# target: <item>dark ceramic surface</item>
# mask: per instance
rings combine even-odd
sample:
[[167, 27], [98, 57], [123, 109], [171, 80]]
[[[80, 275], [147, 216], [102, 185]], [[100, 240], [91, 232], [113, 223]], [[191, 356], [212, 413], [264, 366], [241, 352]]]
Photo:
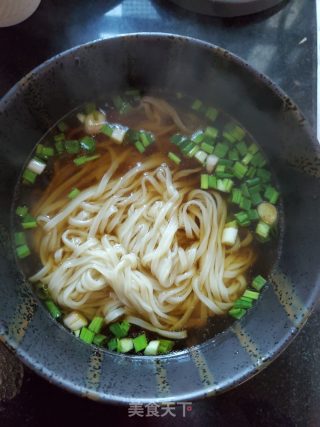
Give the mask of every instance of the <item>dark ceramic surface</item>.
[[220, 17], [235, 17], [257, 13], [276, 6], [280, 4], [283, 0], [171, 0], [176, 4], [193, 12]]
[[[315, 124], [315, 11], [313, 2], [294, 0], [276, 13], [264, 13], [254, 17], [228, 21], [196, 16], [173, 6], [166, 1], [145, 1], [142, 7], [140, 1], [130, 0], [124, 2], [121, 16], [111, 9], [120, 2], [71, 0], [63, 5], [53, 0], [43, 0], [41, 6], [35, 15], [23, 24], [0, 32], [0, 44], [2, 55], [0, 63], [0, 90], [2, 94], [18, 79], [33, 67], [52, 55], [77, 43], [121, 32], [141, 30], [160, 30], [193, 35], [216, 43], [229, 48], [269, 75], [297, 101], [311, 122]], [[193, 410], [189, 418], [189, 425], [261, 425], [318, 425], [319, 374], [319, 314], [315, 313], [299, 336], [280, 358], [251, 381], [224, 395], [193, 404]], [[0, 407], [0, 423], [4, 426], [32, 426], [55, 425], [61, 421], [61, 410], [66, 414], [63, 419], [75, 421], [81, 425], [88, 423], [106, 422], [106, 415], [109, 421], [132, 424], [144, 422], [141, 418], [128, 418], [127, 408], [105, 408], [91, 402], [83, 402], [26, 371], [26, 379], [20, 396], [4, 407]], [[160, 419], [148, 418], [147, 423], [178, 425], [183, 421], [178, 413], [176, 419], [169, 416]], [[54, 401], [60, 410], [52, 412], [47, 410], [48, 401]]]

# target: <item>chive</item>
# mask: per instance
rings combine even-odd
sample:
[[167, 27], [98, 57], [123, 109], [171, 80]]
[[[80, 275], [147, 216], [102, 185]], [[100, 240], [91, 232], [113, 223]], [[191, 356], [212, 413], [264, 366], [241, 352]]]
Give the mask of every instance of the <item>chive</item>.
[[248, 215], [248, 216], [251, 221], [254, 221], [259, 219], [259, 215], [257, 210], [255, 209], [251, 209], [247, 211]]
[[113, 351], [117, 349], [117, 338], [111, 338], [108, 342], [108, 349], [111, 351]]
[[261, 196], [259, 192], [256, 192], [251, 194], [251, 200], [253, 205], [256, 206], [258, 205], [263, 201]]
[[26, 168], [22, 176], [25, 184], [26, 183], [33, 184], [35, 181], [37, 177], [37, 174]]
[[93, 318], [88, 327], [93, 333], [98, 334], [99, 334], [102, 328], [104, 323], [104, 319], [101, 317], [97, 316]]
[[29, 247], [25, 244], [22, 245], [17, 247], [16, 249], [16, 253], [18, 257], [18, 258], [22, 259], [25, 258], [31, 254]]
[[173, 135], [170, 139], [171, 143], [176, 144], [174, 145], [178, 145], [178, 144], [186, 139], [186, 137], [180, 134], [177, 134]]
[[267, 170], [262, 168], [258, 168], [260, 169], [257, 169], [257, 175], [263, 182], [267, 182], [271, 180], [271, 172], [270, 172]]
[[248, 169], [248, 167], [239, 162], [236, 162], [233, 167], [233, 172], [236, 177], [240, 179], [242, 179], [245, 175]]
[[60, 132], [64, 132], [68, 130], [69, 128], [69, 126], [64, 122], [62, 121], [58, 123], [57, 127]]
[[241, 156], [242, 157], [246, 155], [247, 153], [247, 147], [245, 143], [243, 142], [238, 142], [240, 143], [236, 144], [236, 147]]
[[118, 339], [117, 344], [117, 351], [122, 353], [126, 353], [132, 350], [134, 346], [132, 338], [121, 338], [123, 339]]
[[135, 351], [135, 352], [139, 352], [143, 350], [147, 347], [148, 344], [147, 339], [145, 334], [144, 333], [138, 336], [133, 339], [133, 343]]
[[240, 202], [240, 208], [247, 211], [251, 209], [252, 202], [251, 201], [251, 200], [244, 197], [243, 197]]
[[231, 149], [228, 153], [228, 159], [230, 159], [232, 161], [238, 161], [239, 159], [239, 155], [237, 150], [233, 148], [234, 149]]
[[56, 319], [60, 318], [62, 314], [61, 311], [57, 305], [51, 300], [45, 300], [44, 303], [51, 316], [55, 319]]
[[91, 344], [93, 342], [94, 338], [94, 333], [87, 328], [86, 327], [82, 327], [81, 329], [79, 339], [88, 344]]
[[124, 321], [120, 323], [114, 323], [109, 326], [110, 331], [118, 338], [122, 338], [126, 337], [129, 331], [131, 325], [126, 321]]
[[246, 314], [246, 310], [241, 308], [232, 308], [228, 313], [231, 317], [235, 317], [234, 318], [239, 320], [240, 319]]
[[80, 140], [80, 145], [81, 149], [88, 152], [92, 152], [95, 151], [96, 146], [96, 142], [95, 141], [92, 137], [86, 136]]
[[63, 142], [65, 140], [65, 136], [64, 133], [59, 133], [61, 134], [58, 134], [54, 136], [54, 140], [56, 143], [59, 142]]
[[202, 142], [200, 146], [202, 150], [209, 154], [213, 154], [214, 150], [214, 149], [213, 145], [211, 145], [205, 142]]
[[242, 158], [242, 163], [245, 165], [249, 165], [249, 164], [253, 158], [253, 155], [251, 153], [247, 153], [243, 159]]
[[241, 211], [237, 213], [236, 212], [235, 217], [236, 219], [238, 224], [241, 226], [246, 226], [250, 225], [250, 221], [249, 218], [248, 213], [244, 211]]
[[237, 140], [236, 139], [230, 132], [225, 132], [227, 131], [223, 132], [222, 136], [223, 134], [223, 136], [228, 142], [233, 143]]
[[267, 224], [261, 221], [259, 221], [256, 227], [255, 231], [256, 233], [263, 241], [268, 239], [269, 237], [270, 230], [270, 226]]
[[235, 302], [233, 306], [234, 308], [247, 309], [251, 308], [253, 304], [252, 303], [252, 299], [251, 301], [241, 300], [241, 298], [236, 301]]
[[91, 102], [87, 103], [86, 102], [84, 109], [85, 109], [85, 113], [88, 114], [89, 114], [93, 113], [96, 109], [96, 107], [95, 103]]
[[242, 199], [242, 193], [240, 189], [236, 188], [235, 187], [232, 191], [231, 198], [231, 202], [239, 205]]
[[94, 344], [98, 346], [103, 346], [105, 345], [107, 341], [107, 337], [105, 335], [101, 334], [98, 334], [94, 336], [93, 340], [93, 344]]
[[259, 152], [258, 152], [253, 156], [252, 161], [252, 165], [258, 167], [262, 167], [266, 164], [266, 160], [263, 155]]
[[209, 119], [209, 120], [214, 121], [217, 119], [219, 113], [217, 109], [210, 107], [206, 110], [205, 116]]
[[14, 237], [15, 245], [18, 246], [26, 245], [27, 243], [26, 237], [24, 232], [16, 232], [14, 235]]
[[209, 187], [209, 176], [206, 174], [201, 174], [201, 189], [208, 189]]
[[214, 139], [217, 137], [218, 133], [218, 129], [214, 127], [207, 127], [205, 130], [204, 135], [207, 137]]
[[62, 141], [58, 141], [55, 143], [55, 147], [58, 154], [62, 154], [64, 151], [64, 142]]
[[247, 183], [248, 187], [253, 187], [259, 184], [260, 184], [260, 178], [258, 177], [254, 177], [256, 178], [253, 178], [246, 180], [246, 185]]
[[23, 217], [27, 215], [28, 213], [28, 208], [25, 204], [24, 206], [19, 206], [17, 207], [15, 213], [16, 211], [16, 213], [19, 217]]
[[110, 125], [106, 124], [105, 124], [100, 128], [100, 132], [106, 135], [106, 136], [111, 137], [112, 133], [113, 133], [113, 129]]
[[255, 277], [252, 282], [252, 287], [258, 291], [259, 293], [265, 285], [267, 281], [263, 276], [259, 275]]
[[191, 137], [191, 140], [195, 143], [197, 144], [202, 142], [204, 139], [205, 135], [203, 131], [201, 130], [199, 130], [195, 132], [194, 133]]
[[160, 342], [158, 349], [158, 354], [162, 354], [167, 353], [171, 351], [174, 345], [174, 341], [171, 340], [161, 339]]
[[279, 197], [279, 193], [274, 187], [270, 186], [268, 186], [265, 191], [264, 196], [270, 203], [275, 204], [277, 203]]
[[251, 166], [251, 168], [250, 166], [246, 175], [249, 179], [250, 177], [250, 179], [255, 177], [257, 169], [256, 171], [256, 168]]
[[181, 162], [180, 156], [179, 158], [176, 154], [172, 153], [174, 152], [169, 152], [168, 154], [168, 158], [174, 162], [175, 164], [179, 165]]
[[69, 192], [68, 197], [69, 199], [73, 199], [77, 197], [80, 193], [80, 190], [76, 188], [74, 188]]
[[256, 154], [259, 150], [259, 147], [254, 143], [252, 143], [248, 148], [249, 153], [253, 154], [252, 155]]
[[95, 160], [101, 156], [99, 155], [95, 155], [93, 156], [89, 156], [91, 157], [86, 156], [82, 156], [78, 157], [73, 160], [74, 164], [77, 164], [75, 165], [80, 166], [88, 162]]
[[191, 106], [191, 109], [195, 111], [200, 111], [201, 107], [202, 109], [202, 105], [203, 105], [201, 100], [197, 99], [195, 100], [194, 101]]
[[260, 294], [257, 292], [249, 290], [246, 290], [243, 295], [243, 296], [251, 299], [256, 300], [259, 298]]
[[65, 141], [65, 149], [67, 153], [72, 154], [76, 154], [78, 153], [80, 149], [80, 145], [78, 140], [69, 140]]
[[217, 178], [214, 176], [209, 176], [208, 179], [208, 187], [211, 189], [217, 189]]
[[201, 163], [204, 164], [205, 162], [207, 157], [208, 157], [207, 153], [203, 152], [205, 151], [199, 150], [195, 155], [194, 157]]
[[21, 224], [24, 229], [30, 229], [35, 228], [37, 227], [37, 223], [35, 218], [32, 215], [28, 214], [23, 218], [23, 219]]
[[220, 191], [228, 193], [231, 192], [232, 188], [234, 184], [232, 180], [227, 178], [225, 179], [218, 179], [217, 182], [217, 189]]
[[136, 143], [134, 144], [136, 148], [141, 154], [144, 153], [145, 149], [145, 147], [144, 147], [142, 142], [140, 141], [136, 141], [138, 142], [134, 142]]
[[229, 148], [228, 144], [224, 143], [218, 143], [215, 148], [214, 150], [214, 154], [218, 157], [221, 158], [225, 157], [229, 149]]

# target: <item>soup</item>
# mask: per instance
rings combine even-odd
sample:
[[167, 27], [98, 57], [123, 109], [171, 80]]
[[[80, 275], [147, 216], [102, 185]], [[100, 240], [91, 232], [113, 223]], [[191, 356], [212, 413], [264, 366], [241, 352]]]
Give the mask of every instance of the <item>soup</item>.
[[265, 156], [250, 134], [238, 123], [223, 112], [180, 94], [172, 97], [161, 94], [142, 94], [136, 90], [129, 90], [101, 105], [88, 104], [62, 121], [40, 141], [22, 174], [17, 194], [15, 245], [21, 267], [52, 316], [63, 324], [84, 342], [122, 353], [153, 355], [162, 354], [194, 344], [224, 329], [232, 320], [242, 318], [253, 305], [265, 284], [269, 266], [276, 256], [279, 193], [275, 185]]

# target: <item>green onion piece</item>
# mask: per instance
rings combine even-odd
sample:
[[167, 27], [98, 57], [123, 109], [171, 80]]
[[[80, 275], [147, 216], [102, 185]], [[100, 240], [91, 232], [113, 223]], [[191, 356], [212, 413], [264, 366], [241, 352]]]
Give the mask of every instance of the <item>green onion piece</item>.
[[269, 237], [270, 230], [270, 226], [267, 224], [261, 221], [259, 221], [256, 227], [255, 231], [258, 237], [260, 237], [262, 240], [263, 241], [267, 240]]
[[217, 189], [217, 178], [214, 176], [209, 176], [208, 181], [208, 185], [210, 189]]
[[16, 211], [16, 213], [19, 217], [23, 217], [28, 214], [28, 208], [25, 204], [24, 206], [19, 206], [17, 207], [15, 213]]
[[243, 197], [240, 202], [240, 208], [247, 211], [251, 209], [252, 202], [251, 201], [251, 200], [244, 197]]
[[251, 168], [250, 166], [246, 175], [249, 178], [254, 178], [256, 174], [256, 170], [257, 172], [256, 168], [251, 166]]
[[92, 102], [88, 102], [90, 103], [86, 103], [84, 108], [85, 112], [87, 115], [93, 113], [96, 109], [96, 104]]
[[187, 153], [187, 157], [191, 158], [195, 156], [196, 153], [200, 150], [199, 146], [195, 145], [193, 146], [195, 147], [191, 148], [191, 150]]
[[144, 354], [147, 355], [157, 355], [160, 344], [160, 341], [158, 340], [152, 340], [154, 341], [150, 341], [148, 345], [144, 351]]
[[215, 148], [214, 150], [214, 154], [218, 157], [221, 158], [225, 157], [229, 149], [229, 148], [228, 144], [224, 143], [218, 143]]
[[113, 338], [109, 340], [108, 343], [108, 349], [111, 351], [113, 351], [117, 349], [117, 338]]
[[263, 276], [259, 275], [255, 277], [252, 282], [252, 287], [258, 291], [259, 293], [265, 285], [267, 281]]
[[57, 319], [61, 317], [62, 313], [58, 306], [51, 300], [45, 300], [44, 303], [51, 316], [55, 319]]
[[278, 199], [280, 194], [279, 193], [274, 187], [270, 186], [268, 186], [265, 191], [264, 196], [270, 203], [275, 204], [277, 203]]
[[242, 199], [242, 193], [240, 189], [236, 188], [235, 187], [232, 191], [231, 198], [231, 202], [236, 204], [239, 205]]
[[110, 331], [118, 338], [123, 338], [127, 336], [131, 325], [126, 321], [124, 321], [120, 323], [114, 323], [109, 326]]
[[162, 354], [167, 353], [171, 351], [174, 345], [174, 341], [171, 340], [161, 339], [160, 342], [158, 349], [158, 354]]
[[207, 137], [214, 139], [218, 136], [218, 129], [214, 127], [207, 127], [205, 130], [204, 135]]
[[257, 176], [264, 182], [267, 182], [271, 180], [271, 172], [265, 169], [261, 168], [258, 168], [256, 172]]
[[59, 133], [61, 134], [58, 134], [54, 136], [54, 140], [56, 143], [59, 142], [64, 142], [65, 138], [65, 137], [64, 133]]
[[148, 344], [147, 339], [145, 334], [144, 333], [138, 336], [133, 339], [133, 343], [135, 351], [135, 352], [139, 352], [143, 350], [147, 347]]
[[15, 245], [18, 246], [26, 245], [27, 243], [26, 237], [24, 232], [16, 232], [14, 235], [14, 237]]
[[233, 161], [226, 159], [219, 159], [218, 165], [219, 164], [221, 166], [225, 166], [227, 168], [231, 168], [233, 164]]
[[205, 136], [204, 132], [201, 130], [197, 130], [199, 131], [194, 132], [191, 137], [191, 141], [192, 141], [197, 144], [202, 143], [205, 137]]
[[234, 308], [247, 309], [251, 308], [253, 304], [252, 303], [252, 299], [251, 301], [241, 300], [241, 298], [236, 301], [235, 302], [233, 306]]
[[266, 164], [266, 160], [262, 154], [263, 153], [258, 152], [253, 156], [252, 161], [252, 165], [260, 168], [264, 166]]
[[245, 130], [240, 127], [241, 126], [236, 125], [233, 129], [232, 131], [232, 135], [239, 141], [241, 141], [244, 137], [246, 133]]
[[104, 321], [103, 317], [99, 317], [97, 316], [93, 318], [88, 327], [89, 329], [90, 330], [96, 334], [99, 334], [103, 326], [104, 322]]
[[121, 338], [123, 339], [118, 339], [117, 344], [117, 351], [122, 353], [126, 353], [132, 350], [134, 346], [132, 338]]
[[226, 168], [227, 167], [223, 164], [221, 164], [221, 161], [219, 161], [217, 166], [215, 170], [215, 172], [225, 172]]
[[55, 144], [55, 146], [57, 153], [61, 155], [64, 151], [64, 142], [62, 141], [57, 141]]
[[247, 154], [247, 145], [243, 142], [239, 142], [241, 143], [236, 144], [236, 147], [242, 158], [243, 157]]
[[209, 176], [206, 174], [201, 174], [201, 186], [200, 184], [201, 189], [208, 189], [209, 187]]
[[82, 156], [78, 157], [73, 160], [74, 164], [77, 164], [75, 165], [80, 166], [88, 162], [98, 159], [101, 156], [99, 155], [96, 155], [92, 156]]
[[138, 142], [134, 142], [136, 143], [134, 144], [136, 148], [141, 154], [144, 153], [145, 149], [145, 147], [144, 147], [142, 142], [140, 141], [136, 141]]
[[251, 299], [256, 300], [259, 298], [260, 294], [257, 292], [249, 290], [246, 290], [243, 295], [243, 296]]
[[94, 338], [94, 333], [91, 331], [86, 327], [82, 327], [81, 330], [79, 338], [84, 342], [88, 344], [91, 344], [93, 342]]
[[151, 140], [150, 142], [149, 138], [145, 132], [140, 132], [140, 139], [144, 147], [146, 148], [151, 144]]
[[247, 211], [248, 215], [248, 216], [251, 221], [255, 221], [259, 219], [259, 215], [257, 210], [255, 209], [251, 209]]
[[195, 100], [194, 101], [191, 106], [191, 109], [195, 111], [200, 111], [201, 107], [202, 109], [202, 105], [203, 105], [201, 100], [197, 99]]
[[24, 181], [24, 183], [34, 184], [37, 177], [37, 174], [26, 168], [22, 176]]
[[176, 134], [172, 136], [171, 135], [170, 142], [176, 145], [178, 145], [178, 144], [186, 139], [186, 137], [180, 134]]
[[243, 159], [242, 158], [242, 163], [245, 165], [249, 165], [249, 164], [251, 161], [253, 157], [254, 156], [250, 153], [247, 153]]
[[217, 188], [218, 190], [223, 192], [230, 193], [234, 184], [232, 180], [228, 178], [224, 179], [218, 179], [217, 182]]
[[180, 156], [179, 158], [176, 154], [172, 153], [174, 152], [169, 152], [168, 154], [168, 158], [174, 162], [175, 164], [179, 165], [181, 162]]
[[224, 228], [222, 236], [222, 244], [226, 245], [227, 246], [232, 246], [235, 244], [238, 234], [238, 227], [236, 221], [232, 221], [234, 222], [227, 223]]
[[209, 119], [209, 120], [213, 122], [214, 121], [217, 119], [219, 113], [217, 109], [210, 107], [206, 110], [205, 116]]
[[69, 192], [68, 197], [69, 199], [73, 199], [77, 197], [80, 193], [80, 190], [76, 188], [74, 188]]
[[256, 193], [252, 193], [250, 197], [251, 197], [252, 204], [255, 206], [260, 205], [258, 204], [262, 203], [262, 198], [259, 192], [254, 192]]
[[233, 172], [236, 177], [240, 179], [242, 179], [245, 175], [248, 169], [248, 167], [239, 162], [236, 162], [233, 167]]
[[235, 317], [234, 318], [239, 320], [240, 319], [246, 314], [246, 310], [241, 308], [232, 308], [228, 313], [231, 317]]
[[253, 143], [249, 146], [248, 150], [250, 154], [251, 153], [252, 155], [256, 154], [259, 150], [259, 147], [254, 143]]
[[111, 137], [111, 136], [113, 132], [113, 128], [107, 124], [105, 124], [100, 128], [100, 132], [104, 134], [109, 137]]
[[180, 146], [182, 153], [186, 155], [196, 146], [193, 142], [189, 140], [185, 140]]
[[16, 248], [16, 253], [18, 257], [18, 258], [22, 259], [25, 258], [30, 255], [31, 252], [29, 248], [26, 244], [21, 245]]
[[246, 182], [247, 186], [249, 187], [253, 187], [260, 184], [261, 181], [259, 177], [254, 177], [256, 178], [247, 179]]
[[228, 159], [230, 159], [232, 161], [238, 161], [240, 157], [239, 156], [238, 151], [235, 149], [231, 149], [230, 151], [229, 149], [228, 155]]
[[72, 154], [77, 154], [80, 150], [80, 145], [78, 140], [68, 140], [66, 141], [65, 142], [65, 149], [67, 153]]
[[244, 184], [241, 184], [241, 190], [244, 197], [250, 198], [251, 196], [250, 191], [249, 193], [249, 189], [246, 183], [242, 183]]
[[37, 223], [35, 218], [32, 215], [28, 214], [23, 218], [23, 219], [21, 224], [24, 229], [30, 229], [35, 228], [37, 227]]
[[123, 109], [124, 102], [122, 98], [118, 95], [116, 97], [115, 95], [112, 99], [114, 105], [117, 110], [120, 111]]
[[236, 141], [236, 138], [229, 132], [224, 131], [222, 135], [223, 135], [223, 136], [228, 142], [233, 143]]
[[69, 128], [69, 126], [64, 122], [62, 121], [58, 123], [57, 128], [58, 128], [60, 132], [64, 132], [68, 130]]
[[250, 225], [250, 221], [249, 218], [248, 213], [244, 211], [241, 211], [237, 213], [236, 212], [235, 217], [236, 219], [238, 224], [241, 226], [246, 226]]
[[101, 334], [98, 334], [94, 336], [93, 340], [93, 344], [98, 345], [96, 346], [100, 346], [100, 347], [105, 345], [107, 341], [107, 337], [105, 335]]
[[96, 146], [96, 142], [95, 141], [92, 137], [86, 136], [80, 140], [80, 145], [81, 149], [88, 152], [92, 152], [95, 151]]
[[202, 150], [209, 154], [213, 154], [214, 150], [214, 146], [209, 144], [205, 142], [202, 142], [200, 146]]
[[204, 164], [208, 156], [204, 151], [200, 150], [195, 154], [194, 158], [195, 157], [200, 163]]

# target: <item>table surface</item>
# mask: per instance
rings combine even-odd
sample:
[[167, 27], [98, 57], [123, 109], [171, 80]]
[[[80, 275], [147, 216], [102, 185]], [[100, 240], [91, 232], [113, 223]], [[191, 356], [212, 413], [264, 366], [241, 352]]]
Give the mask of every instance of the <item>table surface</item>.
[[[286, 91], [300, 107], [315, 130], [316, 126], [316, 79], [317, 73], [316, 6], [313, 0], [296, 0], [284, 1], [282, 5], [264, 13], [236, 19], [221, 19], [197, 15], [183, 10], [166, 0], [69, 0], [64, 2], [57, 0], [42, 0], [40, 7], [30, 19], [15, 27], [0, 29], [0, 97], [4, 94], [15, 82], [37, 65], [57, 53], [84, 42], [130, 32], [164, 32], [192, 36], [224, 47], [243, 58], [260, 71], [265, 73]], [[225, 394], [193, 403], [192, 410], [183, 418], [181, 411], [176, 410], [176, 416], [140, 418], [136, 416], [128, 417], [128, 407], [105, 406], [91, 401], [86, 401], [57, 388], [26, 369], [21, 393], [11, 401], [0, 405], [0, 426], [5, 427], [29, 427], [72, 424], [84, 425], [116, 421], [130, 425], [141, 424], [154, 424], [179, 425], [185, 422], [189, 425], [248, 426], [320, 426], [319, 416], [320, 382], [320, 327], [320, 310], [316, 310], [297, 338], [283, 354], [266, 369], [248, 382]]]

